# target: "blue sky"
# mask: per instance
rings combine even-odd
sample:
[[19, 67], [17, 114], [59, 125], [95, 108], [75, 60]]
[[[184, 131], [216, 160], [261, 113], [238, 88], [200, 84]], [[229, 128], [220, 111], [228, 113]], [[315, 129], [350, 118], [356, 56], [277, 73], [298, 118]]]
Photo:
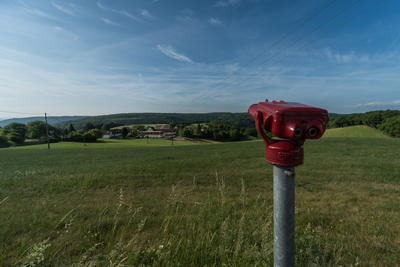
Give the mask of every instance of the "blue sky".
[[[400, 109], [400, 15], [400, 1], [385, 0], [333, 31], [327, 33], [380, 0], [304, 0], [300, 1], [224, 0], [195, 1], [181, 0], [116, 0], [54, 1], [0, 0], [0, 110], [27, 114], [0, 112], [0, 118], [25, 117], [47, 113], [53, 116], [70, 115], [97, 115], [136, 112], [246, 112], [250, 105], [267, 99], [298, 102], [323, 108], [335, 113], [350, 113], [384, 109]], [[293, 30], [325, 7], [322, 11], [295, 31]]]

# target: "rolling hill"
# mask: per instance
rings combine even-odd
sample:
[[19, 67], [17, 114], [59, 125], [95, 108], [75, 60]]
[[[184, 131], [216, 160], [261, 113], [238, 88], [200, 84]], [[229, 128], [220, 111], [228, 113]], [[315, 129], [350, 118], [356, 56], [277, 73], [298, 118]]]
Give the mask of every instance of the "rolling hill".
[[389, 138], [391, 137], [387, 135], [379, 130], [366, 126], [362, 125], [358, 125], [356, 126], [352, 126], [341, 128], [329, 129], [324, 133], [323, 138], [332, 137], [374, 137], [385, 138]]
[[[8, 119], [0, 121], [0, 127], [3, 127], [9, 124], [14, 122], [26, 124], [29, 122], [37, 120], [44, 121], [45, 121], [45, 116], [40, 116], [42, 117], [34, 117], [20, 118], [16, 118]], [[49, 116], [47, 119], [48, 123], [52, 125], [66, 121], [70, 121], [79, 119], [88, 118], [88, 116], [56, 116]]]

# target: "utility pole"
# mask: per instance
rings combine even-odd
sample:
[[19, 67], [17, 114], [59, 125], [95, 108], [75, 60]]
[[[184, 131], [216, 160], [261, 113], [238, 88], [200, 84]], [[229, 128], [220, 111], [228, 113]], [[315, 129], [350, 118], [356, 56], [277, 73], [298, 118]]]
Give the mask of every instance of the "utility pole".
[[48, 145], [48, 149], [50, 149], [50, 144], [49, 140], [48, 127], [47, 118], [47, 114], [45, 113], [46, 128], [46, 132]]

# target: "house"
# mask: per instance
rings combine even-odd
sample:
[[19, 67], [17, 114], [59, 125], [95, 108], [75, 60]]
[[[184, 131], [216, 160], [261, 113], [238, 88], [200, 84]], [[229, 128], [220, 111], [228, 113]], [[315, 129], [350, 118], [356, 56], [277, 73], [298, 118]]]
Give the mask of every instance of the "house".
[[114, 129], [112, 130], [102, 131], [103, 133], [103, 137], [104, 139], [117, 138], [115, 139], [123, 138], [122, 135], [122, 130], [120, 129]]
[[140, 131], [141, 134], [143, 134], [145, 138], [170, 138], [175, 136], [179, 129], [176, 127], [172, 129], [168, 126], [170, 125], [157, 125], [154, 127], [148, 127], [150, 128], [146, 131]]

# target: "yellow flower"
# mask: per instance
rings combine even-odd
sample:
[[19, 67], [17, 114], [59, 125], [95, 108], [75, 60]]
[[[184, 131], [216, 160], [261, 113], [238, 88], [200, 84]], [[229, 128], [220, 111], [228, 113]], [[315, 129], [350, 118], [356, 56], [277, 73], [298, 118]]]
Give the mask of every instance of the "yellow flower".
[[90, 233], [90, 231], [87, 232]]
[[374, 216], [371, 216], [371, 218], [374, 218]]
[[339, 221], [342, 222], [342, 220]]

